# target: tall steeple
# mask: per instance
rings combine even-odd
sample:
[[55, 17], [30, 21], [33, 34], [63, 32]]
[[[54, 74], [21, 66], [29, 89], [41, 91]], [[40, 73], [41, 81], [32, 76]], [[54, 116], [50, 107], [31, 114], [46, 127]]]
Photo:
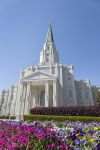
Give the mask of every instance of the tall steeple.
[[51, 45], [53, 48], [54, 49], [56, 49], [53, 36], [52, 28], [50, 23], [49, 22], [48, 30], [45, 43], [44, 44], [44, 48], [45, 48]]
[[48, 29], [46, 40], [46, 43], [54, 43], [53, 35], [52, 30], [51, 24], [49, 24]]
[[48, 29], [48, 30], [45, 43], [44, 44], [43, 50], [40, 52], [40, 64], [44, 65], [53, 64], [59, 63], [59, 58], [58, 51], [56, 49], [54, 41], [52, 29], [51, 24], [49, 24]]

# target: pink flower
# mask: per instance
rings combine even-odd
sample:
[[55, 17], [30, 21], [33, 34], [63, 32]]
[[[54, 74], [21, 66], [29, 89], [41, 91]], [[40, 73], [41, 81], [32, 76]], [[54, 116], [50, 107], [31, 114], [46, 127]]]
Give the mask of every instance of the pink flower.
[[48, 144], [47, 143], [46, 148], [52, 148], [52, 149], [56, 148], [56, 146], [53, 142], [53, 144]]
[[18, 144], [16, 143], [12, 143], [12, 148], [18, 148]]
[[60, 145], [59, 148], [61, 150], [67, 150], [69, 148], [65, 145]]

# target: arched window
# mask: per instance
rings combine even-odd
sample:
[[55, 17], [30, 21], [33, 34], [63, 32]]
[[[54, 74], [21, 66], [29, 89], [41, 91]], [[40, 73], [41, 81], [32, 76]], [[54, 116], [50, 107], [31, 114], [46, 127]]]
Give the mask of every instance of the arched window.
[[40, 96], [40, 97], [42, 100], [45, 96], [45, 90], [42, 90]]
[[49, 62], [49, 58], [47, 56], [46, 58], [46, 62]]
[[45, 90], [42, 90], [40, 94], [40, 105], [43, 106], [45, 105]]

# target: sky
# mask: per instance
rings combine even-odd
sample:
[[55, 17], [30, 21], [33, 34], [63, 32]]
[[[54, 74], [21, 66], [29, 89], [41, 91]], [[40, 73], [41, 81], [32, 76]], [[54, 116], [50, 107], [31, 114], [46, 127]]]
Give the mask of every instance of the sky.
[[54, 40], [59, 53], [60, 58], [60, 62], [67, 65], [73, 64], [75, 69], [75, 79], [78, 80], [85, 79], [90, 79], [92, 85], [100, 85], [100, 0], [0, 0], [0, 92], [4, 88], [8, 88], [11, 84], [15, 84], [19, 82], [19, 76], [21, 68], [25, 68], [29, 66], [39, 64], [39, 54], [42, 49], [44, 43], [46, 38], [47, 30], [48, 26], [48, 22], [51, 22], [52, 28], [53, 28]]

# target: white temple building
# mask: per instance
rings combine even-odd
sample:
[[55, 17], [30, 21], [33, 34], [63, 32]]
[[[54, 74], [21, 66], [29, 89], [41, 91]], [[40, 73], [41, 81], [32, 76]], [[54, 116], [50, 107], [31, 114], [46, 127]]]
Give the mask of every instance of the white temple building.
[[40, 53], [40, 60], [39, 64], [35, 66], [31, 66], [25, 69], [21, 70], [19, 83], [16, 85], [11, 85], [8, 89], [4, 89], [1, 94], [0, 101], [0, 107], [2, 115], [8, 115], [10, 114], [11, 116], [15, 115], [18, 119], [23, 117], [23, 114], [29, 114], [29, 111], [31, 108], [43, 106], [47, 107], [52, 106], [57, 107], [55, 106], [82, 105], [93, 105], [95, 101], [95, 98], [90, 81], [88, 80], [84, 80], [76, 81], [74, 77], [74, 66], [72, 65], [65, 65], [60, 63], [59, 60], [59, 55], [55, 45], [52, 30], [51, 25], [49, 25], [46, 40], [42, 50]]

